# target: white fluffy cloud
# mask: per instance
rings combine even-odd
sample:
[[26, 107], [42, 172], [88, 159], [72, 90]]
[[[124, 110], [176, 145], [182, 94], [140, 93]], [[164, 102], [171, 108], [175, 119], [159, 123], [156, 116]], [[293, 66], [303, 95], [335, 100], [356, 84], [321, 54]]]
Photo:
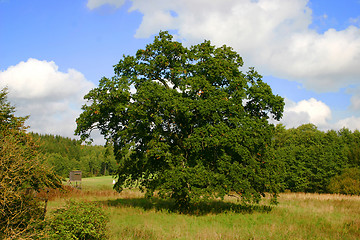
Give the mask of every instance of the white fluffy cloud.
[[[309, 28], [312, 21], [312, 12], [308, 5], [308, 0], [217, 0], [210, 1], [204, 0], [180, 0], [176, 1], [160, 0], [133, 0], [130, 11], [140, 11], [144, 16], [136, 34], [137, 37], [146, 37], [158, 33], [160, 29], [165, 30], [172, 29], [177, 30], [178, 37], [189, 43], [193, 43], [209, 39], [216, 44], [229, 44], [243, 56], [248, 65], [255, 66], [264, 74], [302, 82], [306, 88], [321, 92], [334, 91], [352, 84], [360, 84], [360, 31], [358, 27], [352, 26], [340, 31], [331, 29], [321, 34]], [[101, 1], [89, 0], [88, 4], [96, 1], [98, 6], [102, 3], [122, 5], [125, 0], [105, 0]]]
[[57, 134], [69, 137], [73, 137], [75, 128], [75, 120], [80, 114], [80, 108], [83, 103], [82, 98], [89, 90], [95, 86], [85, 78], [83, 74], [71, 68], [66, 72], [59, 71], [58, 66], [52, 61], [42, 61], [35, 59], [29, 59], [25, 62], [21, 62], [14, 66], [11, 66], [4, 71], [0, 71], [0, 88], [7, 86], [9, 90], [9, 100], [16, 108], [18, 116], [30, 115], [30, 119], [26, 123], [31, 126], [30, 130], [35, 132]]
[[274, 55], [273, 60], [270, 66], [274, 74], [286, 78], [296, 80], [303, 83], [306, 88], [320, 92], [335, 91], [343, 87], [346, 87], [352, 84], [360, 84], [360, 68], [358, 67], [360, 63], [360, 29], [350, 25], [347, 29], [340, 31], [330, 29], [323, 34], [319, 34], [313, 31], [309, 31], [305, 33], [297, 33], [292, 36], [292, 40], [288, 42], [287, 49], [282, 54]]
[[295, 128], [303, 124], [310, 123], [316, 125], [319, 129], [324, 131], [332, 129], [338, 130], [345, 127], [351, 130], [360, 129], [360, 118], [354, 116], [342, 119], [336, 122], [332, 122], [332, 112], [329, 106], [323, 102], [313, 98], [309, 98], [311, 99], [294, 102], [288, 99], [285, 99], [285, 103], [284, 116], [280, 122], [289, 128]]
[[346, 118], [341, 120], [335, 124], [335, 128], [338, 129], [340, 129], [344, 127], [349, 129], [351, 130], [355, 130], [355, 129], [359, 130], [360, 128], [360, 118], [359, 118], [352, 116], [353, 117]]
[[285, 100], [286, 106], [285, 104], [284, 116], [281, 122], [288, 127], [297, 127], [305, 123], [310, 123], [314, 124], [320, 128], [324, 129], [328, 129], [329, 125], [328, 121], [331, 120], [331, 111], [329, 107], [324, 103], [313, 98], [308, 99], [310, 100], [303, 100], [297, 103], [294, 102], [288, 99]]

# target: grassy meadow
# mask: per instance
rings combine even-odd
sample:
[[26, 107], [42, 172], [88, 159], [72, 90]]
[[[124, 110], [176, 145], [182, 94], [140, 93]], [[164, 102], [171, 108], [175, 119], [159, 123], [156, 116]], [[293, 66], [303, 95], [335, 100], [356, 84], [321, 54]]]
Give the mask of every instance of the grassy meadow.
[[288, 193], [280, 194], [279, 205], [272, 207], [267, 206], [268, 198], [262, 204], [255, 206], [242, 206], [238, 204], [236, 199], [230, 197], [222, 201], [216, 201], [198, 206], [189, 214], [181, 214], [171, 211], [172, 202], [158, 199], [144, 199], [142, 193], [137, 190], [124, 190], [121, 194], [112, 190], [112, 176], [107, 177], [85, 178], [82, 182], [82, 190], [74, 190], [69, 195], [54, 196], [48, 204], [48, 213], [63, 205], [68, 198], [78, 201], [93, 201], [99, 203], [109, 215], [110, 219], [108, 226], [109, 239], [220, 239], [360, 239], [360, 196], [353, 196], [322, 194]]

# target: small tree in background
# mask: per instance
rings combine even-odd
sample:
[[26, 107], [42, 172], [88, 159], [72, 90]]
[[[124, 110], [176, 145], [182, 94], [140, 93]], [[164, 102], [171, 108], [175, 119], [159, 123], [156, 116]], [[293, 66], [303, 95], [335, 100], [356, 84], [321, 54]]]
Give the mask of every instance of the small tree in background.
[[282, 116], [284, 104], [283, 98], [274, 95], [270, 87], [261, 80], [261, 76], [252, 68], [245, 74], [239, 69], [243, 64], [242, 58], [228, 46], [216, 48], [209, 41], [187, 48], [180, 43], [172, 40], [172, 36], [166, 32], [160, 32], [152, 44], [147, 45], [145, 49], [138, 50], [135, 56], [124, 56], [115, 67], [115, 75], [112, 79], [105, 78], [101, 79], [98, 87], [90, 91], [85, 97], [90, 105], [83, 105], [83, 112], [77, 120], [76, 132], [84, 140], [89, 138], [92, 129], [99, 129], [102, 135], [114, 145], [114, 153], [119, 164], [118, 179], [115, 188], [121, 191], [125, 183], [132, 185], [135, 181], [151, 196], [156, 190], [161, 197], [174, 199], [177, 208], [185, 212], [190, 203], [217, 197], [223, 197], [231, 192], [237, 192], [245, 202], [258, 202], [265, 192], [277, 193], [279, 185], [276, 163], [267, 149], [273, 136], [274, 126], [268, 122], [270, 116], [278, 121]]
[[351, 168], [349, 169], [345, 169], [341, 175], [338, 175], [332, 178], [328, 187], [328, 190], [332, 193], [344, 194], [349, 195], [360, 195], [360, 170], [357, 168]]
[[57, 188], [61, 187], [61, 180], [49, 170], [43, 166], [38, 158], [37, 147], [30, 136], [25, 132], [26, 128], [24, 122], [28, 117], [14, 117], [15, 108], [7, 101], [7, 89], [5, 88], [0, 91], [0, 187], [0, 238], [5, 239], [9, 237], [16, 239], [33, 234], [38, 234], [33, 231], [34, 225], [44, 218], [44, 209], [39, 200], [35, 198], [31, 192], [46, 188]]

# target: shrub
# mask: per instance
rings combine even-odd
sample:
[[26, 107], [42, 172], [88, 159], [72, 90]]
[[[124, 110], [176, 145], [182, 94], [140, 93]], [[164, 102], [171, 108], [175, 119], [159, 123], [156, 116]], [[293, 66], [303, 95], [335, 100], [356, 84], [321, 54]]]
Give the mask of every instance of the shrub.
[[0, 239], [21, 239], [32, 238], [40, 234], [39, 226], [42, 222], [45, 214], [45, 207], [42, 200], [34, 193], [47, 189], [54, 189], [61, 188], [61, 179], [43, 165], [38, 153], [38, 148], [30, 135], [26, 133], [26, 126], [23, 124], [27, 117], [14, 117], [15, 108], [7, 101], [7, 89], [0, 89]]
[[107, 239], [107, 234], [106, 234], [108, 218], [104, 211], [94, 203], [86, 202], [78, 202], [70, 201], [66, 203], [65, 208], [59, 209], [55, 211], [53, 215], [50, 219], [47, 228], [47, 237], [50, 239], [73, 240], [71, 239], [86, 240], [98, 240]]
[[328, 188], [331, 193], [335, 193], [351, 195], [360, 195], [360, 169], [356, 168], [349, 168], [351, 169], [347, 169], [340, 175], [336, 176], [331, 179]]

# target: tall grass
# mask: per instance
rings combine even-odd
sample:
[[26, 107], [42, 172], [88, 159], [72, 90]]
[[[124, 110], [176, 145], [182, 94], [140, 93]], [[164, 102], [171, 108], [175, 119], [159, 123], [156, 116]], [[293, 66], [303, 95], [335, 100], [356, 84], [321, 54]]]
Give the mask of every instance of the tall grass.
[[226, 211], [222, 213], [211, 213], [204, 215], [182, 215], [162, 210], [156, 210], [156, 208], [148, 209], [142, 207], [123, 204], [107, 207], [111, 215], [110, 229], [112, 234], [111, 239], [360, 239], [360, 201], [359, 197], [355, 198], [336, 196], [334, 200], [327, 196], [323, 199], [317, 195], [302, 195], [284, 194], [280, 196], [280, 205], [274, 208], [270, 212], [258, 211], [253, 211], [250, 213], [238, 213], [231, 211]]
[[[72, 199], [95, 201], [101, 203], [110, 216], [109, 231], [110, 239], [248, 239], [360, 239], [360, 196], [321, 194], [287, 193], [280, 194], [279, 205], [272, 208], [267, 207], [267, 205], [239, 206], [234, 198], [228, 198], [223, 201], [215, 201], [205, 204], [195, 206], [190, 214], [178, 214], [172, 210], [173, 202], [157, 199], [144, 199], [143, 194], [136, 190], [126, 190], [120, 194], [111, 190], [99, 190], [95, 187], [90, 190], [83, 190], [79, 193], [70, 195]], [[50, 202], [53, 207], [61, 205], [64, 197], [60, 197]], [[99, 184], [103, 179], [98, 182], [94, 180], [94, 186]]]

